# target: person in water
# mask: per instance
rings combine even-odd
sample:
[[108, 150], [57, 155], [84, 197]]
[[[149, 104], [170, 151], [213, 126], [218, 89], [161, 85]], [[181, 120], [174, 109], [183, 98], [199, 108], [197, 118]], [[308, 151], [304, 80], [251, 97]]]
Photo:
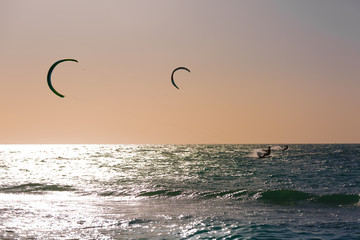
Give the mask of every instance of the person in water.
[[263, 158], [270, 155], [271, 153], [271, 146], [268, 146], [268, 148], [264, 150], [263, 149], [264, 153], [262, 155], [258, 153], [259, 158]]
[[267, 156], [271, 154], [271, 146], [268, 146], [268, 147], [265, 151], [264, 155]]
[[285, 145], [283, 149], [281, 150], [284, 151], [288, 149], [288, 145]]

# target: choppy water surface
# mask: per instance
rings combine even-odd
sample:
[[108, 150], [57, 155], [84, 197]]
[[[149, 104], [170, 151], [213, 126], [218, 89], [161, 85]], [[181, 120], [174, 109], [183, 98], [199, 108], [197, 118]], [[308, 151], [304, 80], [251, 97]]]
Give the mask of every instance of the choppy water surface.
[[360, 212], [359, 207], [360, 179], [360, 145], [290, 145], [288, 151], [281, 151], [281, 146], [273, 145], [270, 157], [258, 159], [256, 152], [268, 146], [262, 145], [0, 145], [0, 239], [207, 239], [211, 238], [222, 239], [360, 239]]

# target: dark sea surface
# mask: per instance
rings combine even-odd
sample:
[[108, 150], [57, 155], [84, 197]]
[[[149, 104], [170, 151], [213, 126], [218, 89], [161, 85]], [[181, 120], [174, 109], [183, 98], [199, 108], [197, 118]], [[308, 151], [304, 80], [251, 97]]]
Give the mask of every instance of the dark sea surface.
[[261, 159], [256, 156], [269, 145], [0, 145], [0, 239], [360, 239], [360, 145], [290, 145], [288, 150], [282, 151], [283, 145], [272, 144], [271, 156]]

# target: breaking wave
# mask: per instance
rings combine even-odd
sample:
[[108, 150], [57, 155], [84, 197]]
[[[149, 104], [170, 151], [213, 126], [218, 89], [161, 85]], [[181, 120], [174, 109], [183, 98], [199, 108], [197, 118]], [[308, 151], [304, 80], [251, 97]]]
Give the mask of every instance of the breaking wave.
[[63, 186], [54, 184], [52, 185], [48, 184], [32, 183], [27, 183], [29, 184], [24, 184], [8, 187], [6, 187], [0, 188], [0, 192], [7, 193], [39, 193], [53, 191], [73, 191], [76, 189], [74, 189], [70, 186], [67, 185]]

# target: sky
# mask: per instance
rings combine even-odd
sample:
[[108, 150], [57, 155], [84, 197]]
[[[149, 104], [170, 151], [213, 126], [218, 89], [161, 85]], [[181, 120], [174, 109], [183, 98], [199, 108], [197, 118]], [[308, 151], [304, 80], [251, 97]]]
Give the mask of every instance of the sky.
[[[360, 1], [307, 0], [299, 1], [277, 0], [107, 0], [103, 1], [85, 0], [65, 0], [61, 1], [43, 0], [0, 0], [0, 144], [228, 144], [295, 143], [360, 143]], [[78, 62], [63, 62], [56, 67], [52, 74], [53, 87], [66, 98], [57, 97], [48, 87], [46, 78], [48, 70], [53, 63], [64, 58], [75, 58]], [[177, 71], [174, 80], [180, 89], [176, 89], [171, 83], [171, 72], [178, 67], [187, 67], [191, 72]]]

